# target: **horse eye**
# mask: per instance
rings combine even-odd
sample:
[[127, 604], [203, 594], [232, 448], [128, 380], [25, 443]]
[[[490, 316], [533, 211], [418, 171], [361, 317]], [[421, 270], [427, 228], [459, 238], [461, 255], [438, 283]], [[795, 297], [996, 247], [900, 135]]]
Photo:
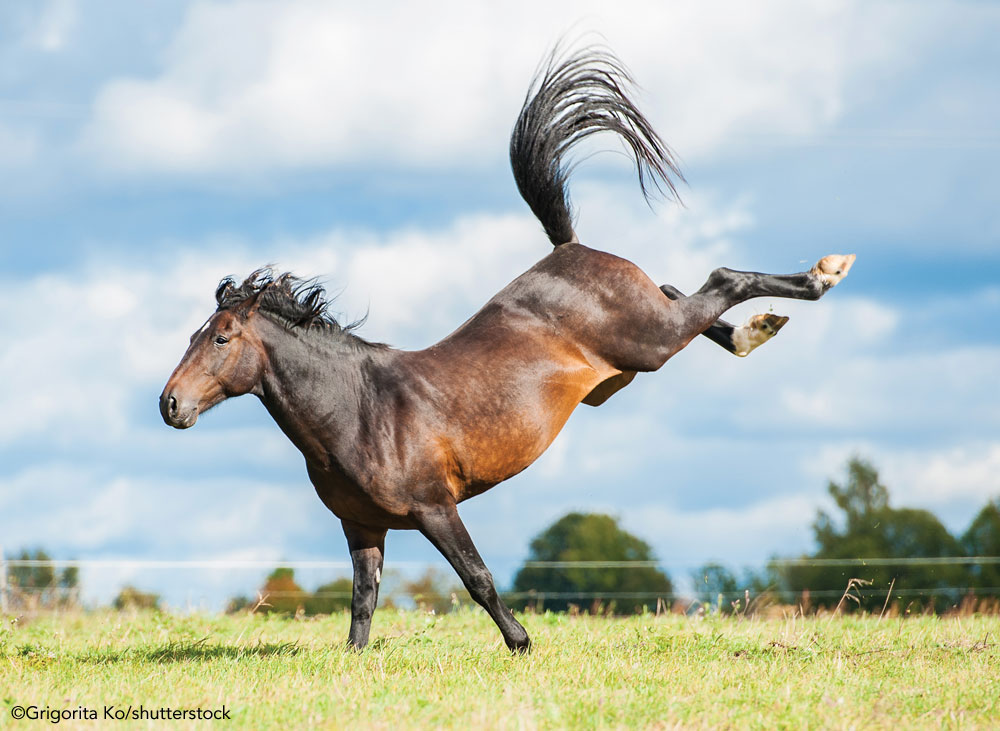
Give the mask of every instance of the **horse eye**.
[[229, 340], [225, 336], [221, 335], [217, 335], [214, 341], [216, 345], [225, 345]]

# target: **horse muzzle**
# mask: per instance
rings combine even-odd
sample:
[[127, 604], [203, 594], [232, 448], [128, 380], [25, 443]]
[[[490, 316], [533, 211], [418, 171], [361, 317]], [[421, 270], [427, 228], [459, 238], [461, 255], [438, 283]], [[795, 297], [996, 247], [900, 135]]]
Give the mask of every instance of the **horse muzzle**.
[[161, 416], [166, 424], [178, 429], [187, 429], [194, 425], [198, 418], [198, 409], [196, 405], [185, 403], [182, 399], [178, 399], [173, 392], [164, 391], [160, 396], [159, 403]]

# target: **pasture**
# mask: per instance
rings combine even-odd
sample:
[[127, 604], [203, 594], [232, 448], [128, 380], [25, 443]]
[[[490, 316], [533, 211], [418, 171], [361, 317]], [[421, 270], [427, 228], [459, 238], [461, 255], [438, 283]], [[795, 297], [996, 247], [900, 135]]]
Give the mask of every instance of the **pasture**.
[[[11, 721], [14, 706], [59, 709], [192, 708], [229, 709], [228, 728], [385, 728], [408, 727], [501, 728], [707, 727], [758, 728], [995, 727], [1000, 719], [1000, 618], [993, 616], [884, 618], [870, 617], [803, 617], [775, 619], [643, 615], [621, 618], [545, 614], [520, 616], [536, 643], [529, 657], [510, 656], [483, 610], [466, 608], [439, 617], [415, 611], [380, 610], [375, 619], [371, 645], [360, 654], [343, 649], [350, 621], [348, 614], [305, 620], [257, 616], [187, 616], [153, 613], [80, 612], [5, 622], [0, 635], [1, 727], [28, 728], [52, 721]], [[149, 721], [125, 721], [112, 727], [151, 726]], [[98, 723], [69, 720], [66, 727], [98, 727]], [[209, 722], [189, 721], [173, 725], [203, 727]]]

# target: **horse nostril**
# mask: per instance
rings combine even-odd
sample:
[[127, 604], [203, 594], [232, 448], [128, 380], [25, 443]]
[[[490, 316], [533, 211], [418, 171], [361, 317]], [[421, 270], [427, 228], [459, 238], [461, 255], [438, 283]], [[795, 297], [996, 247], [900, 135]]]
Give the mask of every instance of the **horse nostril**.
[[172, 418], [176, 418], [177, 414], [177, 402], [175, 397], [170, 396], [168, 400], [168, 415]]

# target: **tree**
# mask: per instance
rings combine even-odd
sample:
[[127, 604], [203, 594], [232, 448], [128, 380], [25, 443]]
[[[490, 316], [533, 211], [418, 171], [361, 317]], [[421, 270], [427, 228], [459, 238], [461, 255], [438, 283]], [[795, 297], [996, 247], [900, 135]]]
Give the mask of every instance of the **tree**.
[[828, 491], [842, 513], [838, 520], [820, 510], [813, 526], [817, 549], [813, 556], [804, 556], [802, 564], [787, 565], [779, 561], [771, 563], [772, 579], [785, 590], [787, 598], [793, 601], [806, 589], [813, 604], [830, 607], [837, 605], [851, 578], [859, 578], [871, 582], [871, 588], [862, 592], [860, 608], [877, 612], [884, 604], [889, 586], [904, 605], [932, 606], [940, 611], [960, 598], [954, 587], [961, 586], [966, 577], [963, 567], [933, 563], [919, 564], [836, 566], [808, 563], [809, 559], [922, 558], [952, 557], [961, 554], [961, 546], [935, 516], [927, 511], [914, 509], [895, 509], [889, 506], [889, 489], [880, 482], [877, 470], [867, 461], [855, 457], [848, 462], [846, 482], [842, 485], [829, 481]]
[[286, 567], [280, 567], [272, 571], [265, 581], [260, 593], [265, 596], [265, 604], [260, 607], [260, 611], [268, 613], [279, 613], [295, 615], [300, 607], [304, 605], [307, 594], [297, 583], [294, 578], [294, 569]]
[[[888, 488], [880, 483], [878, 472], [872, 464], [862, 459], [856, 457], [849, 460], [847, 467], [848, 479], [844, 487], [830, 480], [828, 484], [828, 491], [844, 514], [847, 532], [854, 532], [866, 526], [870, 516], [877, 515], [889, 507], [889, 495]], [[821, 542], [836, 534], [831, 527], [833, 522], [825, 512], [820, 510], [816, 522], [817, 540]]]
[[252, 609], [259, 612], [292, 615], [302, 612], [306, 615], [329, 614], [342, 611], [350, 608], [353, 586], [352, 579], [344, 577], [321, 585], [313, 592], [306, 591], [295, 580], [294, 569], [280, 566], [269, 574], [259, 592], [264, 599], [262, 604], [243, 595], [232, 597], [227, 604], [225, 612], [230, 614]]
[[114, 608], [119, 611], [127, 609], [140, 610], [140, 609], [151, 610], [159, 610], [160, 596], [154, 593], [144, 592], [131, 585], [126, 585], [121, 590], [114, 600], [113, 603]]
[[[972, 557], [1000, 557], [1000, 497], [987, 503], [976, 516], [963, 536], [961, 542], [966, 555]], [[987, 593], [995, 594], [1000, 592], [1000, 565], [995, 564], [971, 565], [969, 572], [970, 585], [981, 590], [991, 590]]]
[[312, 594], [307, 596], [304, 601], [304, 610], [307, 615], [331, 614], [343, 611], [351, 607], [353, 582], [351, 578], [343, 577], [321, 585]]
[[234, 614], [246, 611], [252, 608], [255, 604], [245, 595], [238, 595], [230, 598], [224, 611], [227, 614]]
[[586, 606], [606, 602], [625, 611], [646, 607], [655, 609], [658, 598], [668, 598], [672, 593], [672, 585], [667, 575], [656, 567], [533, 566], [533, 562], [612, 561], [647, 562], [655, 560], [651, 547], [645, 542], [620, 528], [616, 520], [608, 515], [574, 513], [560, 518], [531, 541], [529, 559], [514, 578], [513, 590], [518, 596], [512, 597], [511, 605], [519, 609], [529, 605], [556, 611], [566, 611], [571, 604]]
[[[21, 566], [12, 566], [9, 570], [9, 582], [15, 594], [19, 594], [35, 606], [49, 606], [73, 604], [76, 600], [74, 591], [78, 586], [78, 568], [74, 566], [65, 567], [62, 571], [56, 572], [51, 564], [42, 563], [37, 565]], [[48, 562], [52, 560], [49, 554], [40, 547], [31, 551], [25, 550], [14, 556], [12, 560]]]
[[452, 574], [445, 573], [429, 567], [424, 573], [414, 579], [405, 580], [390, 594], [390, 598], [399, 599], [403, 597], [410, 597], [416, 606], [423, 611], [443, 614], [452, 611], [458, 600], [471, 601], [471, 597], [467, 591]]

